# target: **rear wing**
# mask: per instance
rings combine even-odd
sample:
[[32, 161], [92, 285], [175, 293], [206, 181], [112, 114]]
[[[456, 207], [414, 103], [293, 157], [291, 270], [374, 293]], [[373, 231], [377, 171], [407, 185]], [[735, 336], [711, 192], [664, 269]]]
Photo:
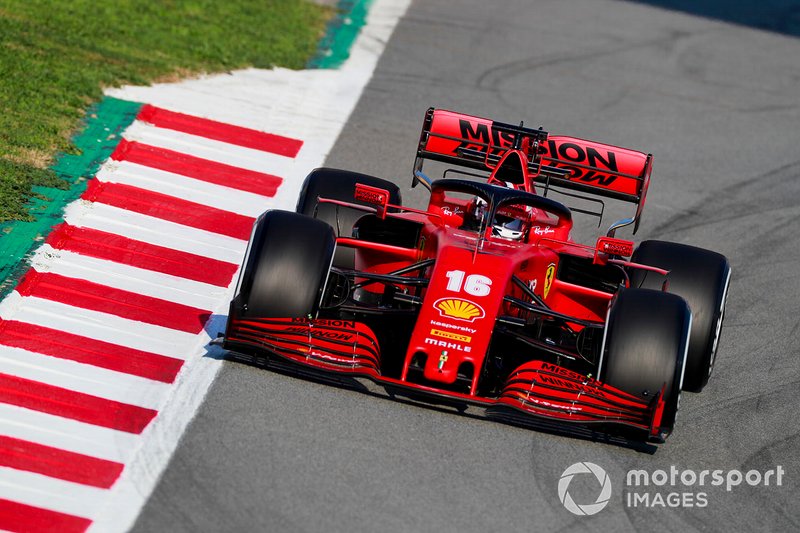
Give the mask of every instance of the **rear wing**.
[[638, 151], [572, 137], [552, 135], [541, 129], [533, 129], [440, 109], [429, 108], [426, 113], [419, 141], [414, 171], [421, 171], [424, 160], [428, 159], [484, 171], [493, 167], [509, 149], [519, 149], [525, 154], [530, 176], [535, 183], [583, 192], [636, 204], [636, 213], [631, 222], [636, 230], [644, 204], [652, 167], [652, 155]]

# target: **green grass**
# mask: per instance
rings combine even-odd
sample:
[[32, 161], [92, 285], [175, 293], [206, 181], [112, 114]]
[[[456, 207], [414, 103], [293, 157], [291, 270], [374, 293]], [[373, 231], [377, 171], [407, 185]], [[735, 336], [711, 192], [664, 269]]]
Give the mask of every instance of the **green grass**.
[[192, 74], [225, 71], [246, 66], [302, 68], [314, 53], [332, 9], [301, 0], [0, 0], [0, 223], [13, 220], [32, 220], [26, 204], [31, 197], [31, 186], [66, 187], [66, 183], [49, 168], [58, 153], [73, 153], [70, 138], [79, 127], [87, 107], [102, 97], [102, 88], [127, 84], [147, 84], [153, 81], [173, 81]]

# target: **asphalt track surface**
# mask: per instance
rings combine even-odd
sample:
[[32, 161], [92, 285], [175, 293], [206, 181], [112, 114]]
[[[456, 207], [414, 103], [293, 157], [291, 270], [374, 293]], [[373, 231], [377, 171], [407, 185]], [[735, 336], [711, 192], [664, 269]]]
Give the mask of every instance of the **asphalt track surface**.
[[[703, 394], [684, 394], [677, 432], [655, 452], [509, 426], [303, 380], [228, 360], [135, 526], [135, 531], [544, 531], [704, 530], [788, 531], [800, 529], [800, 435], [797, 415], [800, 392], [800, 152], [798, 148], [800, 117], [800, 42], [796, 38], [633, 3], [606, 0], [502, 1], [427, 0], [415, 2], [397, 28], [352, 117], [328, 159], [328, 164], [397, 180], [409, 205], [424, 200], [420, 189], [407, 190], [423, 110], [430, 106], [450, 108], [510, 122], [526, 119], [526, 125], [654, 152], [655, 164], [645, 217], [637, 239], [660, 238], [711, 248], [727, 255], [734, 268], [716, 372]], [[766, 470], [781, 465], [785, 471], [781, 487], [662, 487], [648, 492], [706, 492], [706, 508], [632, 508], [625, 505], [624, 475], [629, 469], [668, 470], [673, 464], [679, 469]], [[588, 460], [607, 469], [615, 490], [606, 509], [589, 518], [566, 512], [557, 495], [557, 482], [567, 465]], [[577, 501], [592, 502], [599, 484], [583, 476], [569, 486]], [[577, 237], [591, 239], [597, 230], [587, 221]]]

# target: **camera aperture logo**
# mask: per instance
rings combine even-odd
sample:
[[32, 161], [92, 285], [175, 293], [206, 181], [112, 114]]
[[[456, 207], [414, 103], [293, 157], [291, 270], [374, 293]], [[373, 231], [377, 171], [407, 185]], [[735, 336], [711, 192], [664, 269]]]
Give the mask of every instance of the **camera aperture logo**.
[[[723, 494], [730, 493], [742, 486], [771, 488], [782, 486], [786, 470], [780, 465], [763, 471], [755, 469], [744, 472], [740, 470], [705, 469], [701, 470], [682, 469], [672, 465], [667, 469], [631, 469], [623, 479], [622, 504], [629, 508], [709, 508], [712, 492], [718, 499]], [[586, 461], [572, 464], [564, 470], [558, 483], [558, 495], [561, 503], [571, 513], [580, 516], [589, 516], [597, 514], [607, 506], [612, 494], [612, 482], [605, 469], [594, 463]], [[592, 474], [597, 482], [598, 493], [594, 502], [577, 503], [570, 493], [570, 484], [577, 475]], [[593, 483], [582, 482], [574, 493], [580, 493], [583, 500], [594, 494]]]
[[[558, 494], [561, 502], [567, 510], [576, 515], [585, 516], [593, 515], [599, 512], [606, 507], [611, 497], [612, 489], [610, 478], [603, 468], [591, 462], [581, 462], [573, 464], [566, 468], [561, 477], [558, 484]], [[573, 499], [568, 490], [573, 478], [579, 474], [593, 474], [597, 480], [600, 486], [600, 491], [594, 503], [582, 504], [577, 504]]]

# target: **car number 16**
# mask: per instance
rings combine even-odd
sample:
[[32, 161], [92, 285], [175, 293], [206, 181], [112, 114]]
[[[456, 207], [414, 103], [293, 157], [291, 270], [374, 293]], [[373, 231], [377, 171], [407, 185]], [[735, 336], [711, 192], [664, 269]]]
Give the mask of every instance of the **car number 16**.
[[459, 292], [463, 291], [473, 296], [485, 296], [490, 293], [492, 281], [489, 277], [478, 274], [472, 274], [465, 277], [465, 272], [460, 270], [452, 270], [445, 273], [448, 279], [447, 290], [455, 292]]

